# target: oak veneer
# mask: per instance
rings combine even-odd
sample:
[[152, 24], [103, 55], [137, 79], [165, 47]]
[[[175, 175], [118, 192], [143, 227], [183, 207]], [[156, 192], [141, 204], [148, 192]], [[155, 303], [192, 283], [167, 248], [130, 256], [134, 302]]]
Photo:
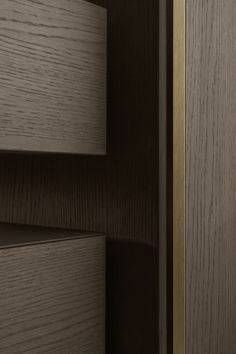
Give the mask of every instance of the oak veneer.
[[[0, 156], [0, 197], [1, 201], [0, 220], [5, 222], [22, 223], [100, 231], [105, 232], [113, 239], [140, 242], [156, 247], [158, 243], [158, 136], [159, 132], [158, 111], [158, 3], [154, 0], [143, 1], [139, 0], [112, 0], [108, 5], [109, 9], [108, 28], [109, 35], [108, 42], [108, 88], [108, 147], [109, 151], [108, 156], [72, 156], [46, 155], [20, 156], [8, 155]], [[145, 21], [140, 28], [140, 22], [144, 16]]]
[[[108, 9], [108, 155], [104, 157], [82, 156], [27, 156], [12, 156], [6, 155], [0, 157], [0, 221], [45, 225], [101, 231], [106, 233], [113, 242], [108, 244], [107, 252], [110, 263], [107, 275], [113, 280], [108, 285], [107, 297], [110, 304], [107, 325], [109, 331], [108, 340], [108, 354], [133, 354], [137, 347], [150, 349], [148, 354], [156, 354], [158, 350], [158, 296], [154, 297], [158, 289], [158, 246], [159, 241], [158, 222], [159, 125], [158, 70], [159, 55], [158, 0], [112, 0], [107, 2]], [[120, 294], [128, 294], [127, 285], [136, 291], [136, 303], [142, 304], [142, 312], [138, 306], [134, 316], [134, 304], [126, 295], [121, 302]], [[142, 279], [146, 279], [145, 289], [149, 289], [143, 299], [144, 283], [132, 277], [136, 264], [142, 275]], [[125, 257], [128, 268], [132, 263], [131, 272], [122, 271], [122, 279], [116, 267], [123, 267]], [[148, 253], [152, 258], [153, 266], [147, 263]], [[145, 335], [140, 336], [140, 329], [144, 325]], [[99, 4], [105, 4], [103, 0], [95, 0]]]
[[235, 354], [236, 350], [236, 256], [236, 213], [236, 104], [236, 4], [235, 0], [187, 0], [186, 5], [186, 50], [187, 97], [186, 104], [186, 198], [187, 202], [186, 225], [186, 293], [187, 297], [186, 354]]
[[101, 154], [106, 153], [106, 9], [81, 0], [45, 0], [38, 2], [31, 0], [1, 0], [0, 5], [0, 150], [7, 151], [57, 152], [68, 153]]
[[103, 235], [64, 230], [0, 224], [0, 281], [1, 285], [0, 294], [0, 352], [7, 354], [71, 353], [105, 354], [105, 321], [104, 300], [105, 286], [105, 239]]

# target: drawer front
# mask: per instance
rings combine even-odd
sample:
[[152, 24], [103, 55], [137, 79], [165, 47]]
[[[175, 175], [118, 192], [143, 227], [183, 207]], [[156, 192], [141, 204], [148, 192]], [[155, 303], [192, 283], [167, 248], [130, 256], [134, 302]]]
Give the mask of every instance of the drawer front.
[[104, 331], [105, 323], [104, 319], [105, 267], [104, 237], [95, 237], [34, 245], [0, 250], [0, 352], [6, 354], [72, 353], [104, 354]]
[[100, 154], [104, 154], [106, 150], [106, 9], [84, 1], [50, 0], [35, 1], [29, 0], [0, 0], [0, 137], [0, 150], [4, 150]]

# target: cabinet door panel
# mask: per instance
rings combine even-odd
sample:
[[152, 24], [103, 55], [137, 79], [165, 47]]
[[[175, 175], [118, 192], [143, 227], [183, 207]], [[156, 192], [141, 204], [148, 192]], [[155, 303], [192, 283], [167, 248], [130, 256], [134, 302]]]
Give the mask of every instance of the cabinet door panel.
[[105, 283], [104, 279], [105, 267], [104, 236], [91, 237], [84, 238], [21, 246], [12, 246], [0, 249], [0, 281], [1, 285], [0, 294], [0, 352], [6, 354], [73, 353], [104, 354], [105, 317], [104, 304]]
[[186, 190], [187, 209], [186, 220], [186, 260], [187, 330], [187, 354], [234, 354], [236, 345], [236, 307], [235, 303], [236, 293], [236, 191], [235, 187], [236, 181], [236, 84], [236, 4], [234, 0], [197, 0], [186, 0], [187, 10], [186, 32], [187, 44], [187, 106], [186, 125], [187, 129]]

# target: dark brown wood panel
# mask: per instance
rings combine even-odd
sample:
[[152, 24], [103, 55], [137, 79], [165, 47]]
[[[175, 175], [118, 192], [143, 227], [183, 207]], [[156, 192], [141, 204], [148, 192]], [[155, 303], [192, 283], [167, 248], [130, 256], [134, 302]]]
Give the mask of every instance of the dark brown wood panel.
[[4, 223], [0, 223], [0, 249], [7, 248], [16, 247], [20, 247], [34, 244], [34, 245], [42, 243], [49, 243], [70, 240], [81, 238], [98, 237], [102, 234], [90, 233], [77, 230], [72, 230], [47, 227], [37, 226], [12, 224]]
[[[0, 249], [0, 280], [1, 284], [0, 295], [0, 352], [5, 354], [66, 353], [105, 354], [105, 264], [105, 237], [91, 237], [50, 243], [44, 243], [25, 246]], [[5, 230], [0, 230], [2, 235]], [[38, 231], [33, 231], [33, 236]], [[14, 231], [17, 235], [17, 227]], [[40, 232], [45, 233], [42, 228]]]
[[186, 29], [187, 41], [187, 157], [187, 184], [186, 188], [187, 196], [187, 242], [186, 246], [187, 268], [186, 288], [187, 292], [187, 354], [234, 354], [236, 346], [236, 260], [235, 256], [236, 244], [236, 186], [236, 85], [236, 2], [232, 0], [223, 1], [219, 0], [188, 0], [187, 5], [187, 25]]
[[97, 5], [100, 6], [106, 7], [107, 9], [107, 5], [109, 0], [87, 0], [87, 1]]
[[158, 259], [157, 250], [153, 247], [147, 245], [129, 242], [122, 242], [110, 241], [107, 245], [108, 254], [107, 261], [107, 266], [109, 270], [107, 280], [109, 291], [113, 296], [107, 298], [107, 321], [109, 325], [107, 327], [107, 353], [112, 354], [158, 354], [166, 354], [166, 343], [163, 343], [165, 337], [161, 340], [163, 344], [159, 352], [157, 348], [158, 338], [157, 318], [158, 304], [158, 292], [155, 269], [158, 267]]

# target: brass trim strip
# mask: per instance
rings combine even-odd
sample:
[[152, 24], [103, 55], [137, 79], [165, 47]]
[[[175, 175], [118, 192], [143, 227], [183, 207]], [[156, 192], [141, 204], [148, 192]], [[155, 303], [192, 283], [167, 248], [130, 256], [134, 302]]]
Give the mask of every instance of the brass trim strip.
[[185, 0], [173, 0], [173, 354], [185, 354], [186, 350], [185, 345], [185, 138], [185, 49]]

